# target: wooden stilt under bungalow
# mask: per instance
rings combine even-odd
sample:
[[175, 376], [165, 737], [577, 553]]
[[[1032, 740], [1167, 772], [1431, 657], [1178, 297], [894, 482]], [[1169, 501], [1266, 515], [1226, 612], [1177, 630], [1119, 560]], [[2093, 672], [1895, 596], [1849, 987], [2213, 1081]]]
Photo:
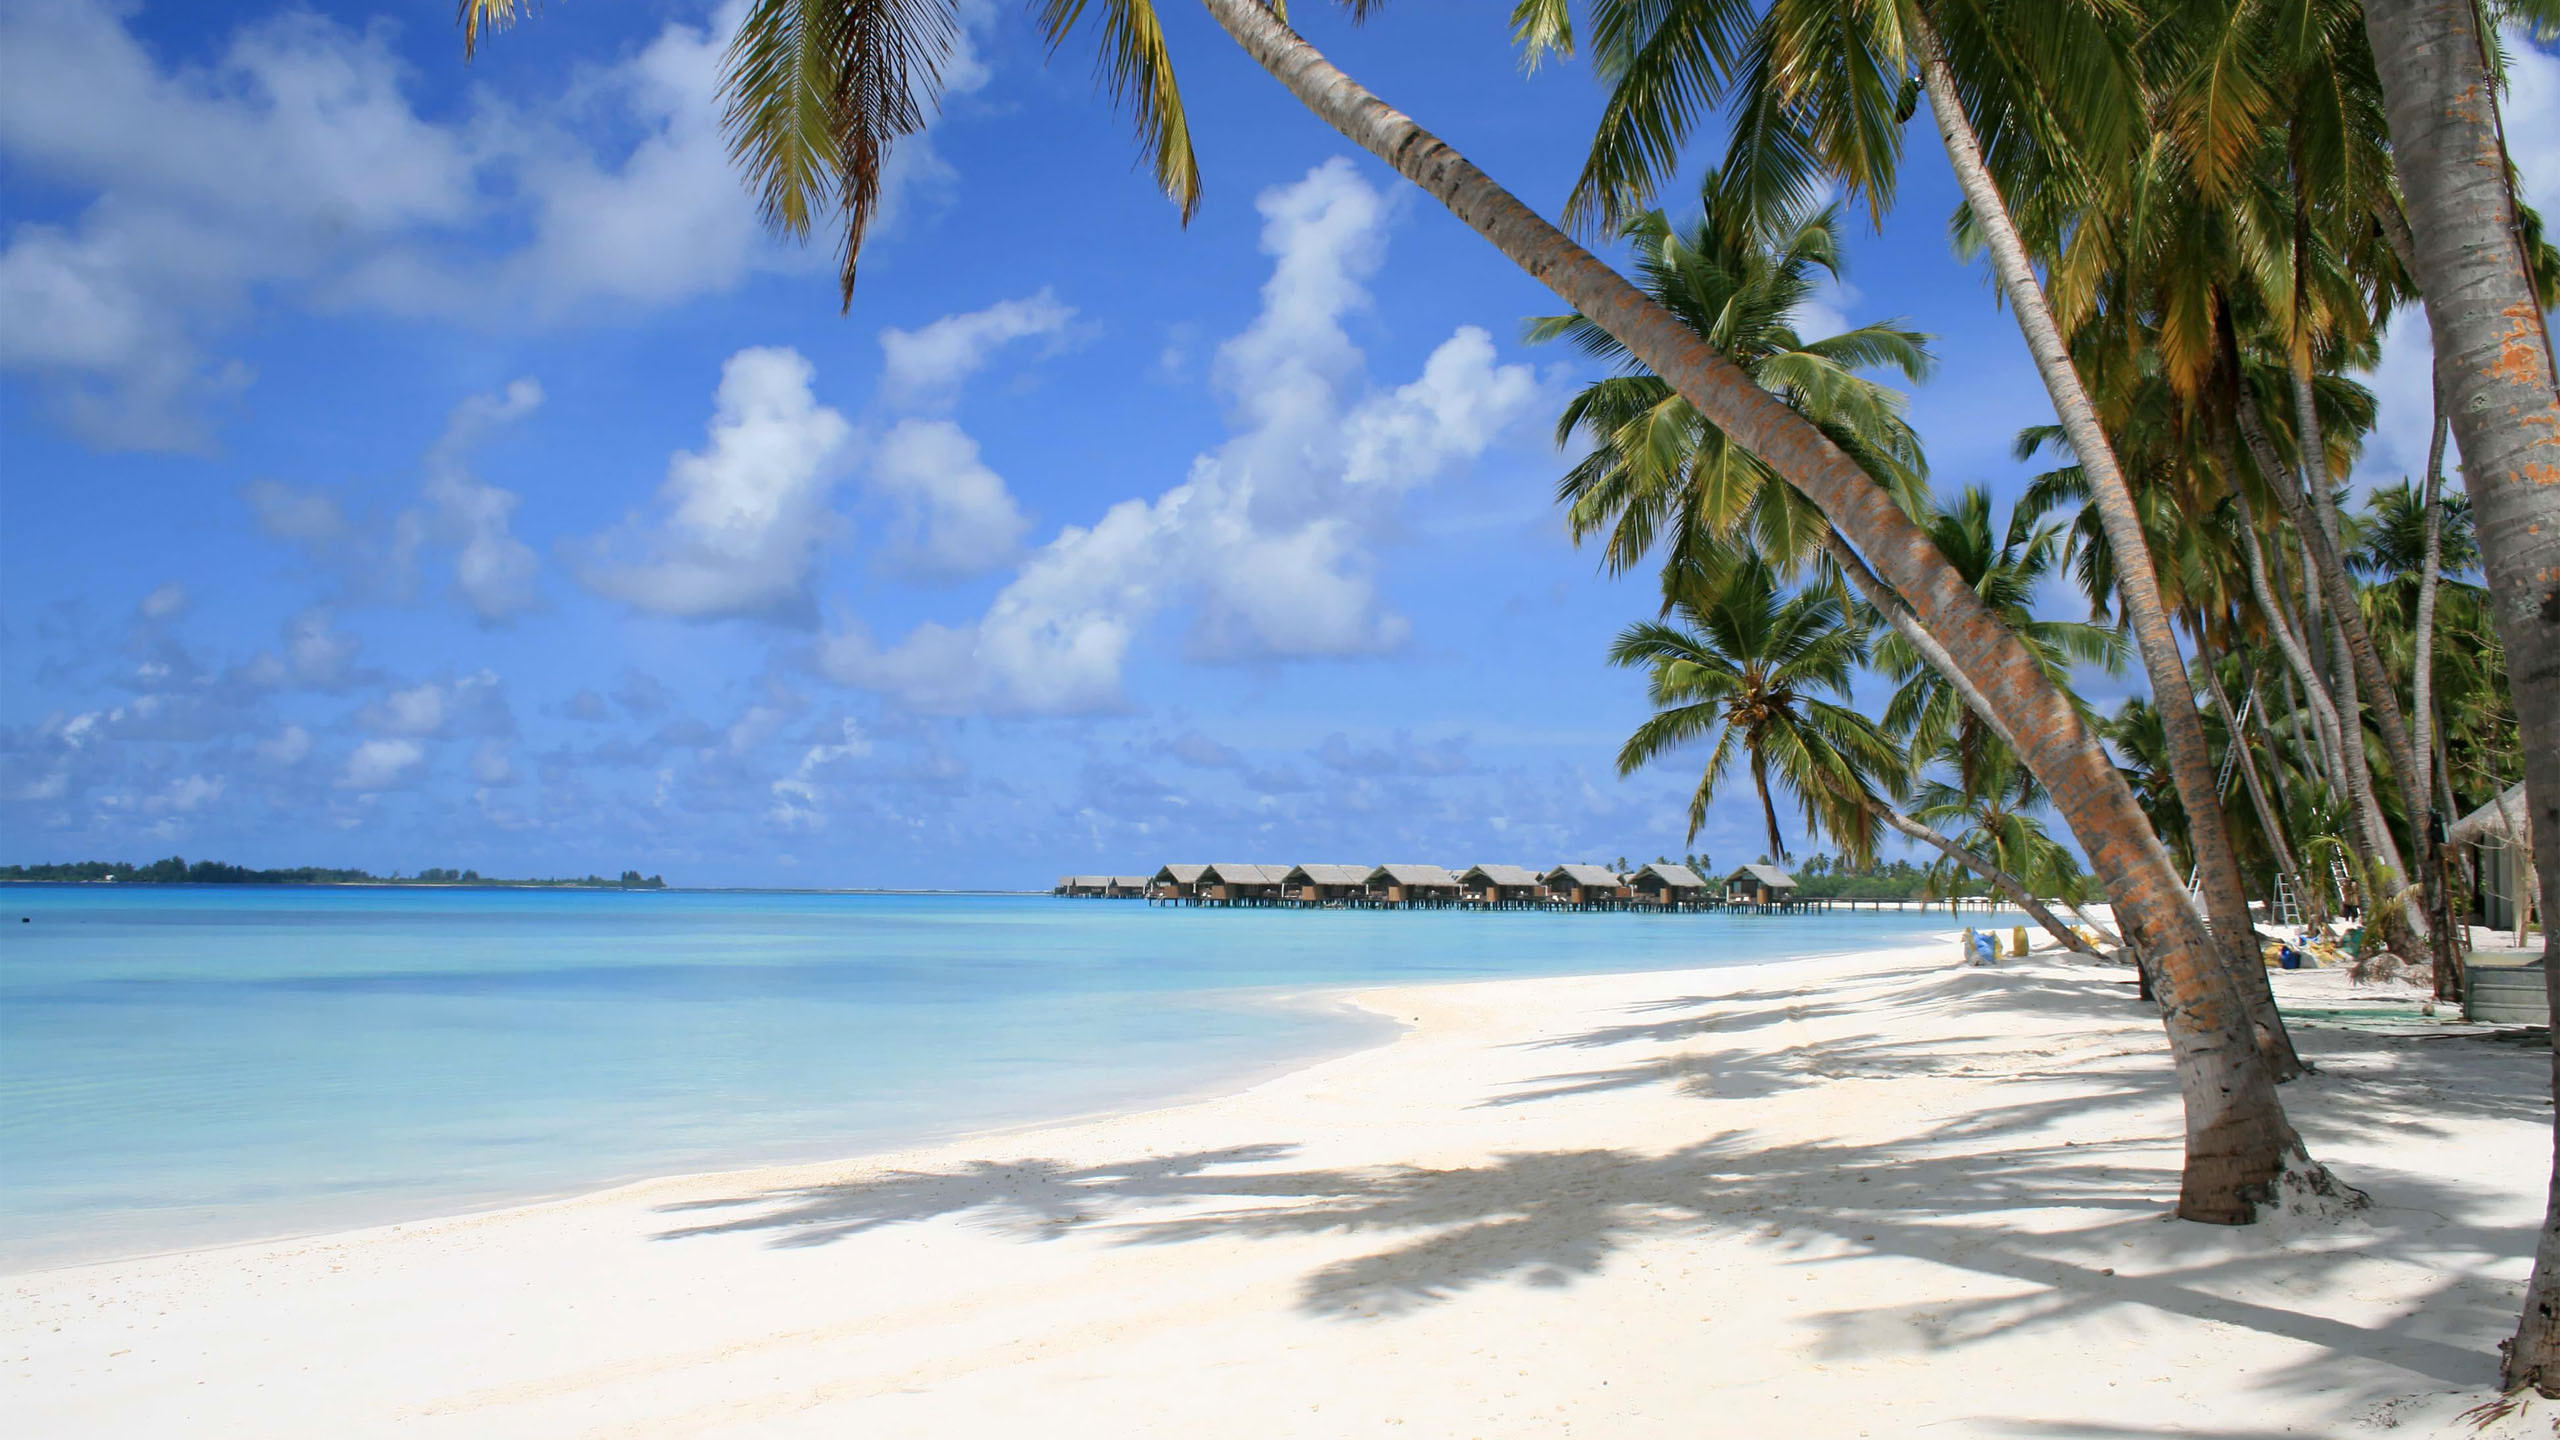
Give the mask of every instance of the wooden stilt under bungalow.
[[1365, 899], [1365, 886], [1371, 867], [1340, 864], [1305, 864], [1291, 868], [1283, 880], [1283, 895], [1296, 903], [1310, 906], [1356, 904]]
[[1389, 864], [1375, 867], [1366, 877], [1365, 888], [1372, 902], [1395, 908], [1429, 908], [1455, 905], [1459, 897], [1459, 879], [1444, 867], [1420, 864]]

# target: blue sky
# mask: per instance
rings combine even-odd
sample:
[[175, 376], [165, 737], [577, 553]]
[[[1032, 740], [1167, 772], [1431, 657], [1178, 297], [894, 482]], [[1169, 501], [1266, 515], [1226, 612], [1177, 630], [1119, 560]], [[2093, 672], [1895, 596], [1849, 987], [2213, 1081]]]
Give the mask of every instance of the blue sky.
[[[1616, 778], [1611, 757], [1642, 709], [1640, 679], [1602, 662], [1608, 636], [1650, 608], [1650, 584], [1601, 578], [1552, 511], [1554, 410], [1585, 369], [1517, 337], [1553, 301], [1448, 217], [1303, 112], [1189, 8], [1166, 10], [1209, 191], [1188, 230], [1151, 190], [1079, 53], [1049, 64], [1017, 9], [975, 9], [941, 118], [900, 156], [850, 315], [838, 315], [829, 256], [769, 241], [725, 161], [711, 88], [726, 12], [676, 0], [551, 4], [464, 67], [448, 7], [0, 0], [0, 808], [0, 861], [160, 855], [524, 874], [638, 868], [696, 884], [1011, 885], [1190, 858], [1545, 862], [1695, 849], [1742, 861], [1763, 848], [1742, 789], [1683, 847], [1684, 774]], [[1853, 234], [1851, 275], [1810, 324], [1901, 318], [1936, 335], [1943, 369], [1911, 402], [1940, 483], [2017, 487], [2008, 437], [2049, 414], [2009, 321], [1943, 239], [1954, 193], [1922, 117], [1899, 211]], [[1562, 64], [1523, 78], [1483, 7], [1407, 2], [1363, 28], [1303, 6], [1311, 39], [1551, 214], [1597, 110], [1588, 72]], [[2376, 379], [2387, 413], [2365, 469], [2397, 476], [2424, 438], [2424, 333], [2403, 324]], [[2560, 135], [2560, 66], [2526, 55], [2509, 133]], [[2521, 158], [2546, 209], [2560, 190], [2548, 139]]]

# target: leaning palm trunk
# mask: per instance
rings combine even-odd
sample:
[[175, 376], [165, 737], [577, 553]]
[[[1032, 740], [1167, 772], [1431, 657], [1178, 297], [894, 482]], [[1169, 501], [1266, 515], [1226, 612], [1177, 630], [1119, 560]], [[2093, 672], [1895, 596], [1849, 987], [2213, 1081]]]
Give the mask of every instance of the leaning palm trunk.
[[2017, 637], [1986, 607], [1884, 489], [1808, 422], [1750, 381], [1729, 359], [1429, 133], [1358, 86], [1256, 0], [1203, 0], [1220, 27], [1310, 110], [1429, 194], [1575, 309], [1607, 331], [1691, 404], [1805, 495], [1906, 601], [2024, 743], [2020, 752], [2078, 835], [2141, 948], [2155, 959], [2162, 1011], [2185, 1106], [2188, 1139], [2178, 1213], [2195, 1220], [2245, 1224], [2285, 1189], [2335, 1195], [2340, 1189], [2308, 1155], [2284, 1114], [2236, 983], [2184, 899], [2159, 841], [2111, 762]]
[[[2363, 869], [2381, 868], [2387, 890], [2398, 891], [2403, 870], [2396, 843], [2380, 810], [2363, 741], [2361, 696], [2353, 667], [2342, 667], [2333, 691], [2329, 680], [2312, 670], [2301, 675], [2316, 712], [2325, 702], [2336, 721], [2339, 771], [2355, 823], [2354, 832]], [[2314, 549], [2321, 539], [2318, 524], [2276, 453], [2253, 399], [2244, 385], [2239, 391], [2236, 416], [2255, 463], [2280, 501], [2306, 553], [2305, 601], [2316, 601], [2325, 585], [2324, 571]], [[2331, 623], [2333, 637], [2343, 637], [2334, 596], [2331, 604], [2320, 608], [2320, 617]], [[2374, 905], [2372, 920], [2383, 920], [2382, 908]], [[2343, 609], [2355, 614], [2351, 596]]]
[[[2473, 0], [2365, 0], [2366, 25], [2385, 99], [2444, 400], [2463, 459], [2493, 611], [2505, 648], [2525, 772], [2527, 820], [2542, 835], [2560, 834], [2560, 402], [2544, 319], [2526, 269], [2486, 46]], [[2551, 1195], [2519, 1326], [2505, 1356], [2505, 1383], [2560, 1394], [2560, 1146], [2556, 1146]], [[2560, 905], [2560, 844], [2534, 855], [2543, 912]], [[2549, 963], [2546, 925], [2545, 986], [2560, 1007], [2560, 970]], [[2560, 1050], [2555, 1050], [2554, 1095], [2560, 1098]]]
[[2009, 301], [2090, 488], [2115, 563], [2123, 613], [2136, 636], [2160, 719], [2173, 782], [2186, 813], [2212, 935], [2249, 1009], [2257, 1040], [2276, 1079], [2290, 1079], [2304, 1070], [2273, 1001], [2215, 783], [2210, 754], [2130, 489], [2082, 383], [1964, 110], [1935, 29], [1915, 7], [1912, 32], [1923, 84], [1968, 209], [1980, 228], [2004, 294]]
[[1942, 645], [1834, 530], [1826, 529], [1822, 541], [1824, 553], [1857, 593], [1942, 677], [1975, 715], [2014, 752], [2017, 742], [1985, 696]]
[[[2341, 658], [2338, 686], [2343, 714], [2371, 714], [2391, 762], [2411, 824], [2422, 828], [2428, 804], [2414, 756], [2414, 747], [2395, 689], [2383, 667], [2344, 564], [2342, 532], [2327, 471], [2325, 443], [2318, 418], [2307, 351], [2298, 350], [2291, 371], [2303, 487], [2310, 500], [2317, 534], [2304, 533], [2314, 571], [2335, 627], [2334, 641]], [[2381, 860], [2393, 872], [2405, 870], [2376, 800], [2374, 814]], [[2430, 919], [2420, 902], [2413, 898], [2399, 914], [2419, 937], [2430, 934]], [[2385, 874], [2386, 889], [2397, 892], [2403, 888], [2398, 872]], [[2419, 875], [2429, 873], [2420, 832]], [[2389, 926], [2394, 912], [2383, 911], [2372, 918]], [[2290, 501], [2291, 491], [2279, 483], [2278, 492]]]
[[2203, 669], [2210, 694], [2229, 727], [2227, 747], [2241, 775], [2260, 824], [2286, 883], [2297, 898], [2306, 894], [2304, 883], [2280, 816], [2271, 803], [2252, 757], [2241, 713], [2234, 710], [2209, 657]]
[[[2441, 737], [2433, 732], [2432, 643], [2438, 598], [2442, 540], [2440, 491], [2448, 428], [2439, 385], [2435, 404], [2428, 463], [2421, 494], [2423, 543], [2412, 639], [2411, 761], [2416, 771], [2410, 787], [2421, 797], [2429, 793], [2432, 744]], [[2451, 1000], [2460, 998], [2460, 956], [2454, 930], [2446, 849], [2437, 838], [2438, 826], [2412, 815], [2422, 853], [2421, 873], [2425, 883], [2434, 989], [2438, 999]], [[2447, 807], [2437, 814], [2447, 825], [2457, 817]]]
[[2066, 948], [2096, 958], [2102, 958], [2096, 948], [2075, 930], [2061, 922], [2019, 879], [1999, 867], [1996, 863], [1886, 804], [1870, 801], [1866, 808], [1891, 828], [1909, 838], [1928, 845], [1949, 859], [1966, 867], [2009, 898]]

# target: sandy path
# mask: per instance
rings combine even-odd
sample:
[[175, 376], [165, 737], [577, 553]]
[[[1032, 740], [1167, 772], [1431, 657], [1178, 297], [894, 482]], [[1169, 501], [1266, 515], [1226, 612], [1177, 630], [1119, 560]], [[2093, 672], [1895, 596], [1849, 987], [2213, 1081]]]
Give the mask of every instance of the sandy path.
[[[2316, 1153], [2377, 1198], [2369, 1222], [2221, 1230], [2169, 1221], [2179, 1117], [2158, 1027], [2119, 971], [2044, 958], [1985, 971], [1950, 967], [1947, 948], [1746, 968], [1379, 990], [1361, 1000], [1413, 1027], [1400, 1041], [1206, 1103], [839, 1164], [670, 1180], [491, 1215], [13, 1277], [0, 1290], [0, 1412], [11, 1435], [606, 1437], [1580, 1435], [2260, 1436], [2433, 1431], [2483, 1395], [2520, 1291], [2550, 1158], [2547, 1051], [2477, 1038], [2398, 1039], [2306, 1028], [2321, 1074], [2285, 1092]], [[2499, 1432], [2549, 1433], [2547, 1409]]]

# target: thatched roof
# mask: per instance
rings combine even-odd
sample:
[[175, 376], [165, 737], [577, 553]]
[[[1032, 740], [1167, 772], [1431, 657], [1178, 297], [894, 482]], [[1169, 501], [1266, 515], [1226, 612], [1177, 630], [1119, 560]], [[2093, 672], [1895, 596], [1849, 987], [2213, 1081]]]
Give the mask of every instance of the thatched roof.
[[1643, 867], [1630, 877], [1631, 880], [1651, 875], [1665, 885], [1675, 888], [1704, 888], [1707, 882], [1683, 865], [1664, 862], [1654, 862]]
[[1773, 889], [1790, 889], [1799, 888], [1797, 880], [1787, 873], [1773, 866], [1754, 863], [1740, 866], [1727, 877], [1727, 882], [1743, 879], [1752, 879]]
[[1367, 877], [1367, 882], [1373, 884], [1383, 881], [1408, 887], [1441, 888], [1456, 888], [1458, 878], [1442, 866], [1421, 864], [1384, 864], [1374, 868]]
[[1613, 888], [1622, 883], [1618, 875], [1606, 866], [1583, 864], [1567, 864], [1557, 866], [1542, 877], [1544, 883], [1586, 887]]
[[1150, 883], [1150, 877], [1139, 875], [1121, 875], [1105, 877], [1111, 885], [1118, 888], [1143, 889]]
[[1462, 883], [1481, 883], [1504, 887], [1532, 887], [1542, 883], [1537, 875], [1523, 867], [1508, 865], [1475, 865], [1462, 876]]
[[1152, 878], [1157, 881], [1186, 885], [1196, 884], [1212, 867], [1206, 864], [1167, 864], [1159, 869]]
[[2521, 782], [2462, 818], [2447, 828], [2447, 844], [2475, 843], [2492, 838], [2512, 843], [2518, 840], [2528, 814], [2523, 786]]
[[1227, 862], [1218, 862], [1207, 867], [1209, 880], [1213, 883], [1234, 885], [1281, 884], [1288, 873], [1288, 867], [1271, 865]]
[[1370, 873], [1370, 867], [1340, 864], [1303, 864], [1289, 870], [1285, 883], [1336, 886], [1357, 886], [1365, 883]]

